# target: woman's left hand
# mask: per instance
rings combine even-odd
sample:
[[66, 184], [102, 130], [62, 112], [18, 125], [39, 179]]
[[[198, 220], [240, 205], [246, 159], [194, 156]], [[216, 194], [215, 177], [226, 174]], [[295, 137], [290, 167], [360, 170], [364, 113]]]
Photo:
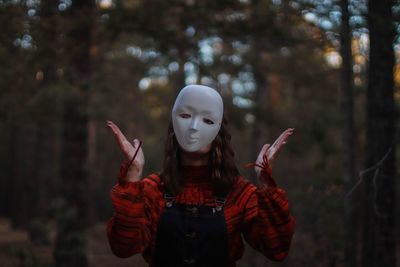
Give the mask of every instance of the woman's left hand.
[[[287, 143], [287, 139], [293, 134], [294, 130], [294, 128], [288, 128], [280, 135], [272, 145], [272, 146], [269, 144], [265, 144], [262, 148], [258, 156], [256, 161], [257, 165], [261, 165], [262, 164], [264, 155], [268, 156], [267, 157], [268, 163], [271, 168], [274, 161], [277, 155], [283, 146]], [[261, 172], [261, 168], [257, 166], [254, 167], [258, 177], [260, 170]]]

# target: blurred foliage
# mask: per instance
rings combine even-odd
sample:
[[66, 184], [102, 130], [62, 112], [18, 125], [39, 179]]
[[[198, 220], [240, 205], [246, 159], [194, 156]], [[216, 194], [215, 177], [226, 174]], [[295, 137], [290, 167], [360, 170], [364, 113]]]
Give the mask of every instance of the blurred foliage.
[[49, 245], [50, 241], [49, 238], [49, 231], [48, 227], [45, 222], [44, 222], [40, 219], [33, 219], [28, 227], [29, 237], [30, 242], [37, 245]]

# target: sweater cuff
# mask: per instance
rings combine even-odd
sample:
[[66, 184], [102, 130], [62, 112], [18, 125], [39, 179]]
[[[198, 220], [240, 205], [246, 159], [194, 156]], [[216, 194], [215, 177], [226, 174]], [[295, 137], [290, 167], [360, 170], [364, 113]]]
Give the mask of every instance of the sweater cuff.
[[139, 203], [144, 203], [144, 185], [142, 181], [137, 181], [135, 182], [124, 182], [122, 186], [120, 183], [119, 183], [114, 186], [111, 191], [111, 198], [114, 205], [127, 202], [134, 204]]
[[285, 220], [290, 213], [289, 208], [288, 196], [286, 191], [278, 187], [267, 187], [262, 189], [257, 189], [256, 193], [258, 197], [258, 204], [261, 210], [269, 210], [268, 214], [274, 214], [274, 218], [282, 218]]
[[260, 172], [260, 176], [259, 177], [261, 181], [269, 187], [273, 187], [276, 188], [277, 186], [277, 184], [275, 180], [272, 176], [272, 169], [269, 164], [268, 161], [264, 161], [264, 164], [262, 164], [262, 168]]
[[287, 200], [287, 192], [283, 189], [279, 187], [275, 186], [276, 187], [272, 187], [258, 188], [256, 191], [257, 195], [263, 199], [267, 198], [271, 200], [283, 199]]
[[124, 160], [120, 167], [118, 179], [118, 183], [122, 186], [125, 186], [127, 182], [126, 179], [127, 173], [129, 169], [129, 162], [128, 160]]

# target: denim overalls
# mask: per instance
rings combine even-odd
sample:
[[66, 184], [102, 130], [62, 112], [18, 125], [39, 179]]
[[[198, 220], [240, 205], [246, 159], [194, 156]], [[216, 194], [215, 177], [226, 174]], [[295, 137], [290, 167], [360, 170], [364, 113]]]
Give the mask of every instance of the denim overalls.
[[207, 206], [189, 205], [175, 203], [175, 197], [165, 193], [165, 207], [159, 221], [158, 226], [153, 264], [154, 267], [179, 267], [183, 266], [200, 267], [224, 267], [228, 266], [228, 248], [227, 229], [223, 209], [225, 198], [216, 198], [214, 207]]

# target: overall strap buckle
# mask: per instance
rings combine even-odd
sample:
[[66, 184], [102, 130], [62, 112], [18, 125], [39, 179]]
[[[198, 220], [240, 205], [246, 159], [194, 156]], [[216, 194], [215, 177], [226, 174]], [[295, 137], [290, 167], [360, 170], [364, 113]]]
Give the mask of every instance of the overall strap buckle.
[[172, 207], [176, 197], [172, 195], [165, 193], [164, 196], [164, 198], [166, 202], [165, 206], [168, 208]]
[[212, 209], [213, 213], [220, 212], [221, 212], [226, 201], [226, 198], [224, 198], [216, 197], [215, 200], [215, 207]]

